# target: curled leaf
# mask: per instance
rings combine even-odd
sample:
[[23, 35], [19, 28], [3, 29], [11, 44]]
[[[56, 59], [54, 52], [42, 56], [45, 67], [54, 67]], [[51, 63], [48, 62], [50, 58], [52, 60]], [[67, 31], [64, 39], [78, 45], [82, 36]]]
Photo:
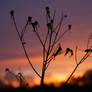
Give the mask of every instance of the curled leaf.
[[65, 53], [65, 57], [70, 51], [72, 57], [73, 53], [73, 50], [69, 48], [67, 48]]
[[59, 45], [58, 49], [57, 50], [54, 54], [54, 57], [56, 57], [62, 50], [61, 46]]
[[86, 49], [85, 51], [86, 53], [91, 52], [92, 52], [92, 49]]
[[35, 32], [38, 25], [38, 21], [34, 21], [36, 22], [31, 23], [34, 30]]

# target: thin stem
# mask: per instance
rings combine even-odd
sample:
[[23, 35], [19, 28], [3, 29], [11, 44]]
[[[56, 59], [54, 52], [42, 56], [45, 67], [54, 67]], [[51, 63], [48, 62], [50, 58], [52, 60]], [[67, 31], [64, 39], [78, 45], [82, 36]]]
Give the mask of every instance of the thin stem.
[[61, 37], [60, 35], [56, 41], [55, 40], [55, 45], [62, 37], [63, 39], [63, 37], [69, 30], [68, 28], [67, 31], [66, 29], [62, 35], [61, 33]]
[[36, 74], [41, 78], [40, 74], [37, 72], [30, 61], [30, 60], [26, 51], [24, 44], [22, 44], [22, 46], [24, 50], [26, 58], [27, 58], [30, 65]]
[[87, 49], [88, 49], [90, 38], [89, 36], [87, 43]]
[[70, 75], [66, 81], [66, 85], [70, 79], [80, 64], [84, 62], [91, 54], [92, 53], [86, 53], [76, 66], [73, 71]]
[[53, 55], [48, 61], [46, 66], [46, 70], [49, 66], [51, 61], [52, 61], [53, 57]]
[[77, 51], [78, 47], [76, 45], [75, 54], [75, 58], [76, 66], [78, 62], [77, 59]]
[[23, 37], [25, 32], [28, 25], [28, 20], [27, 22], [23, 29], [21, 33], [21, 41]]
[[[48, 49], [49, 52], [47, 53], [50, 54], [51, 53], [54, 46], [56, 40], [61, 27], [61, 25], [63, 21], [63, 16], [61, 16], [60, 22], [58, 26], [57, 25], [58, 29], [56, 33], [56, 35], [53, 42], [52, 46], [51, 47], [51, 42], [50, 42], [52, 37], [52, 33], [55, 31], [51, 30], [53, 31], [50, 36], [49, 42], [49, 46], [50, 46]], [[48, 68], [49, 65], [51, 60], [50, 60], [47, 66]], [[55, 13], [54, 11], [54, 15], [53, 18], [54, 20]], [[48, 58], [48, 54], [47, 56], [46, 60]]]
[[56, 11], [56, 8], [54, 11], [53, 20], [53, 25], [54, 23]]
[[38, 38], [43, 47], [44, 47], [44, 45], [37, 31], [35, 31], [36, 35]]
[[[90, 39], [91, 41], [92, 39], [92, 32], [91, 35], [90, 34], [87, 42], [87, 50], [88, 48]], [[90, 47], [91, 49], [92, 47], [92, 46]]]
[[15, 17], [13, 15], [12, 17], [14, 24], [16, 30], [19, 37], [20, 40], [20, 36], [21, 37], [19, 32], [15, 21]]
[[41, 78], [40, 74], [36, 71], [31, 62], [28, 55], [23, 42], [22, 43], [21, 37], [16, 24], [14, 16], [13, 15], [13, 20], [15, 28], [17, 32], [21, 43], [26, 57], [30, 65], [36, 74]]
[[51, 29], [50, 37], [49, 38], [49, 42], [48, 53], [47, 52], [48, 56], [51, 48], [51, 46], [52, 34], [53, 33]]
[[16, 77], [17, 81], [20, 81], [17, 75], [16, 76], [13, 72], [9, 71], [7, 72], [11, 74], [15, 77]]
[[41, 44], [45, 50], [45, 52], [47, 52], [45, 46], [42, 41], [37, 31], [35, 31], [36, 35], [38, 38]]
[[59, 26], [54, 39], [51, 50], [50, 49], [50, 53], [52, 51], [55, 44], [55, 42], [57, 38], [59, 32], [63, 21], [63, 16], [62, 14], [60, 21]]
[[48, 38], [49, 30], [48, 28], [48, 32], [47, 32], [45, 40], [44, 45], [45, 46]]
[[78, 68], [79, 64], [77, 64], [73, 71], [68, 78], [65, 83], [67, 84], [70, 79], [76, 70]]

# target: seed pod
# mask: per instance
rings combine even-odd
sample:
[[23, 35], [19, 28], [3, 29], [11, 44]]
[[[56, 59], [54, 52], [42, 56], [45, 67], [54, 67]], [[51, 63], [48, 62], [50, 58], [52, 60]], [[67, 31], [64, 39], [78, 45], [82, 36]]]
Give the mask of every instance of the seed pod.
[[49, 7], [47, 5], [46, 8], [47, 12], [49, 9]]
[[70, 23], [68, 26], [69, 31], [70, 30], [72, 25]]
[[12, 9], [10, 12], [11, 16], [13, 16], [14, 15], [14, 11]]

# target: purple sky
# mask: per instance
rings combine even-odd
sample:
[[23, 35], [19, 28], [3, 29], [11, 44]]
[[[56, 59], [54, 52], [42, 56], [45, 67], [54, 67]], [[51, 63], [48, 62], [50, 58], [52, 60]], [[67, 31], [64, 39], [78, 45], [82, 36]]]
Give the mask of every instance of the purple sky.
[[[57, 10], [56, 17], [57, 15], [56, 20], [60, 20], [57, 18], [60, 17], [61, 12], [67, 13], [69, 17], [68, 18], [65, 23], [71, 23], [72, 25], [72, 35], [71, 35], [73, 39], [72, 41], [69, 38], [67, 39], [76, 43], [74, 44], [78, 44], [79, 46], [80, 41], [79, 43], [80, 39], [84, 43], [85, 38], [86, 40], [88, 36], [91, 32], [92, 28], [92, 20], [91, 22], [92, 16], [92, 1], [90, 0], [6, 0], [0, 0], [0, 59], [4, 59], [18, 57], [22, 56], [20, 54], [19, 56], [15, 48], [21, 49], [19, 47], [16, 31], [15, 33], [15, 31], [12, 24], [9, 13], [12, 8], [15, 12], [15, 14], [18, 26], [21, 29], [24, 24], [25, 24], [27, 16], [31, 16], [35, 19], [39, 20], [41, 24], [44, 23], [45, 25], [45, 6], [49, 5], [52, 11], [55, 9]], [[36, 43], [33, 42], [33, 46], [35, 45], [36, 48]], [[81, 38], [82, 35], [82, 40]], [[31, 38], [33, 38], [32, 36]]]

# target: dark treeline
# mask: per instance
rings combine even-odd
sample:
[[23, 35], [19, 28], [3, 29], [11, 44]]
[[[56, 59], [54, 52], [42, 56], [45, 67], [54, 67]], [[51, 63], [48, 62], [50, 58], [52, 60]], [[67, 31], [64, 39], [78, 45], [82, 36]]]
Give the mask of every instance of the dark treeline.
[[73, 84], [75, 85], [67, 84], [68, 85], [63, 84], [63, 85], [58, 88], [57, 88], [52, 85], [49, 86], [45, 85], [43, 87], [39, 86], [36, 86], [32, 88], [28, 88], [22, 87], [18, 88], [8, 87], [4, 87], [0, 88], [0, 92], [49, 92], [47, 91], [56, 92], [91, 92], [92, 90], [92, 85], [88, 85], [80, 86]]

